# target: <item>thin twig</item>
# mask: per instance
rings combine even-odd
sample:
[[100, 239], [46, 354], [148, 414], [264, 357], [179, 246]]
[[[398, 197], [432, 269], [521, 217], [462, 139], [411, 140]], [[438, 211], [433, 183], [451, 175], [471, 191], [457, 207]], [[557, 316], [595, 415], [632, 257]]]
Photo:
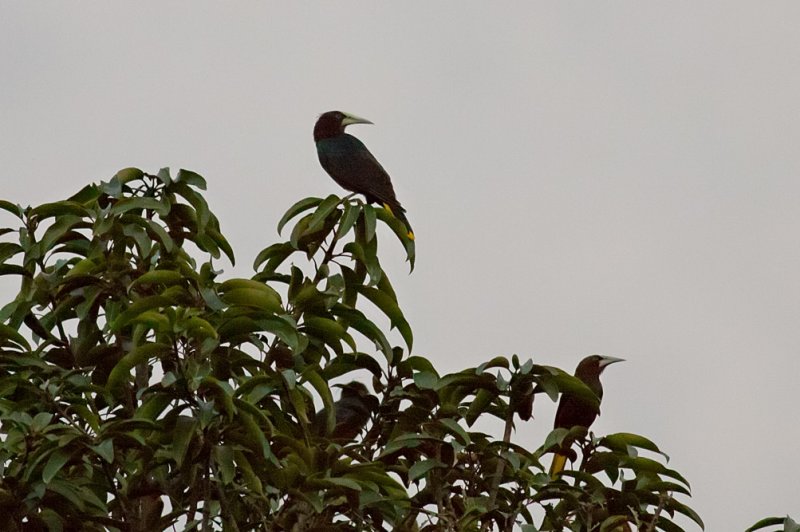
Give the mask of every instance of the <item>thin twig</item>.
[[[505, 464], [505, 460], [498, 453], [498, 461], [492, 483], [489, 500], [488, 507], [491, 511], [496, 510], [496, 500], [502, 476], [504, 472]], [[514, 411], [509, 404], [508, 413], [505, 422], [505, 426], [503, 440], [504, 445], [508, 446], [513, 428], [513, 423]], [[491, 522], [487, 520], [484, 524], [484, 530], [488, 530], [487, 526]]]
[[655, 530], [656, 523], [658, 520], [660, 513], [664, 510], [666, 502], [669, 498], [668, 492], [662, 492], [659, 497], [659, 503], [647, 528], [644, 532], [654, 532]]

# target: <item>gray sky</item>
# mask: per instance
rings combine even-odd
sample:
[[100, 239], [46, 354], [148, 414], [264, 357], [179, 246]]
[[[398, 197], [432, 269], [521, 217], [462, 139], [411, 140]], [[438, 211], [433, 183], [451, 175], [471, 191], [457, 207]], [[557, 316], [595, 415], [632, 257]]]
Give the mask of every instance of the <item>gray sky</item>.
[[[399, 244], [383, 233], [383, 260], [416, 335], [415, 350], [448, 372], [511, 353], [571, 370], [584, 355], [597, 352], [629, 359], [605, 373], [606, 395], [597, 433], [631, 431], [653, 438], [672, 458], [670, 464], [691, 481], [694, 497], [687, 502], [705, 518], [708, 530], [741, 530], [762, 516], [800, 514], [800, 430], [796, 405], [800, 362], [800, 183], [800, 96], [800, 4], [793, 2], [577, 2], [504, 4], [502, 9], [473, 2], [420, 3], [414, 8], [372, 3], [73, 2], [61, 4], [0, 0], [0, 147], [0, 196], [27, 205], [57, 200], [128, 165], [154, 171], [163, 166], [194, 169], [209, 180], [209, 200], [237, 254], [236, 274], [248, 276], [255, 253], [276, 239], [275, 225], [282, 212], [298, 198], [341, 192], [318, 165], [310, 131], [318, 113], [337, 108], [371, 119], [377, 125], [351, 127], [388, 170], [417, 234], [418, 269], [409, 277]], [[544, 399], [536, 404], [536, 421], [519, 428], [516, 440], [538, 446], [551, 427], [554, 406]]]

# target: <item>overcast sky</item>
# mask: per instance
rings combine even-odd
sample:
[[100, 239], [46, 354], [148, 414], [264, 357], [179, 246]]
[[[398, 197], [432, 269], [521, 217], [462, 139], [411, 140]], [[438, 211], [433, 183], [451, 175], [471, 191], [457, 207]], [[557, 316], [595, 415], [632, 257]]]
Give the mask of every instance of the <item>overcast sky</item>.
[[[243, 2], [0, 2], [0, 197], [28, 205], [58, 200], [127, 166], [189, 168], [209, 179], [208, 198], [237, 254], [236, 275], [249, 275], [255, 253], [276, 239], [275, 224], [288, 205], [306, 196], [341, 192], [319, 167], [310, 131], [319, 113], [336, 108], [369, 118], [377, 125], [351, 127], [389, 171], [417, 235], [417, 269], [409, 277], [400, 246], [383, 231], [383, 261], [415, 333], [415, 350], [447, 372], [513, 353], [570, 370], [587, 354], [604, 353], [629, 360], [606, 371], [603, 414], [594, 427], [598, 434], [629, 430], [653, 438], [692, 484], [694, 506], [712, 531], [742, 530], [765, 515], [800, 515], [800, 431], [797, 400], [800, 371], [800, 5], [796, 2], [578, 2], [522, 3], [428, 2], [420, 4]], [[535, 421], [520, 428], [515, 438], [536, 448], [551, 428], [554, 404], [538, 401]]]

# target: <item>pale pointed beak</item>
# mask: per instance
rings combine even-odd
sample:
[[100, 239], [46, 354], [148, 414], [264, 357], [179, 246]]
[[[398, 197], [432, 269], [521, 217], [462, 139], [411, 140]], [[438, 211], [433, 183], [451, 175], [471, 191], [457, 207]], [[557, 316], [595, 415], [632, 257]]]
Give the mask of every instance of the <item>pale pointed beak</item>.
[[607, 356], [603, 356], [600, 361], [598, 366], [602, 369], [611, 364], [625, 361], [625, 359], [614, 357]]
[[359, 117], [351, 114], [343, 113], [345, 117], [343, 119], [340, 126], [344, 127], [348, 125], [357, 124], [372, 124], [374, 123], [364, 118]]

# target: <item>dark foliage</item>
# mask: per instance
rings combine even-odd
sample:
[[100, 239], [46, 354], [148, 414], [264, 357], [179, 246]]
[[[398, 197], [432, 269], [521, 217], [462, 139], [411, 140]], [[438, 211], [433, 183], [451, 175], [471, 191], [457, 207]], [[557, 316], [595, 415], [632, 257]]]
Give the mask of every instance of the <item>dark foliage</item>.
[[[452, 374], [441, 375], [429, 359], [412, 354], [413, 334], [378, 256], [378, 225], [383, 224], [400, 240], [413, 270], [415, 249], [401, 222], [383, 210], [346, 197], [306, 198], [290, 208], [278, 225], [294, 224], [287, 240], [267, 246], [256, 258], [253, 278], [223, 278], [211, 261], [234, 255], [201, 192], [206, 182], [193, 172], [147, 174], [127, 168], [106, 183], [89, 185], [67, 200], [26, 209], [3, 200], [0, 207], [18, 219], [20, 228], [0, 229], [0, 274], [19, 278], [19, 293], [0, 310], [0, 529], [162, 530], [176, 524], [188, 528], [246, 530], [511, 530], [515, 524], [525, 530], [682, 530], [673, 519], [679, 513], [701, 525], [699, 516], [675, 497], [689, 494], [687, 480], [666, 466], [656, 445], [642, 436], [622, 433], [599, 437], [557, 428], [538, 450], [512, 439], [514, 424], [530, 420], [536, 395], [556, 400], [562, 390], [597, 401], [582, 382], [557, 368], [502, 356]], [[332, 384], [355, 380], [371, 384], [371, 400], [359, 390], [370, 419], [358, 435], [359, 424], [339, 433]], [[541, 459], [567, 439], [578, 441], [581, 459], [554, 481], [545, 471]], [[473, 429], [475, 421], [487, 417], [498, 418], [505, 428], [502, 439]], [[396, 334], [377, 325], [385, 319]], [[211, 256], [199, 266], [194, 256]]]

